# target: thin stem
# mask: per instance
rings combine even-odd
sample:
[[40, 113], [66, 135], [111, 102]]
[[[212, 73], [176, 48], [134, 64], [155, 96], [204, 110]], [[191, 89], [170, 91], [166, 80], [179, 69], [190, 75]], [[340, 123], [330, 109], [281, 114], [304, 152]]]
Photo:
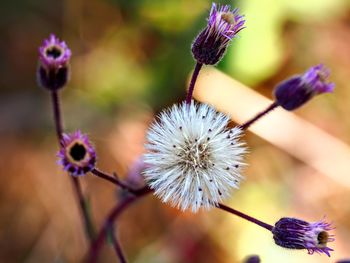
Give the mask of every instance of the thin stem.
[[95, 240], [91, 245], [90, 248], [87, 262], [89, 263], [93, 263], [97, 262], [99, 252], [102, 247], [104, 243], [109, 229], [111, 225], [113, 225], [114, 221], [121, 215], [124, 210], [130, 206], [130, 205], [141, 197], [146, 195], [147, 194], [153, 192], [147, 187], [145, 187], [138, 190], [136, 195], [131, 195], [127, 197], [115, 206], [111, 211], [107, 217], [104, 223]]
[[[93, 240], [94, 236], [93, 237], [94, 233], [92, 221], [89, 215], [88, 207], [83, 194], [80, 183], [78, 178], [70, 175], [71, 180], [76, 197], [79, 203], [80, 209], [85, 230], [87, 235], [90, 240]], [[59, 96], [57, 90], [51, 90], [51, 97], [53, 110], [54, 118], [56, 133], [60, 147], [62, 147], [61, 142], [63, 130], [63, 125], [60, 107], [60, 103]]]
[[243, 213], [239, 211], [222, 204], [219, 203], [217, 206], [218, 208], [235, 215], [240, 217], [259, 226], [264, 228], [272, 232], [273, 226], [263, 222], [257, 219]]
[[116, 185], [120, 186], [123, 189], [131, 193], [134, 193], [139, 190], [134, 189], [123, 182], [121, 181], [117, 178], [102, 171], [96, 168], [95, 168], [90, 172], [93, 174], [99, 177], [115, 184]]
[[53, 109], [56, 133], [59, 143], [61, 143], [61, 141], [63, 130], [63, 126], [60, 108], [60, 105], [59, 98], [57, 90], [53, 90], [52, 92], [51, 90], [51, 97]]
[[239, 126], [242, 130], [246, 130], [247, 129], [254, 123], [259, 120], [259, 119], [267, 114], [273, 110], [277, 107], [280, 106], [275, 102], [273, 102], [268, 108], [261, 112], [256, 115], [256, 116], [244, 123]]
[[120, 263], [127, 263], [127, 261], [120, 244], [115, 232], [115, 228], [112, 223], [112, 225], [110, 227], [111, 243], [112, 241], [113, 247], [118, 258]]
[[80, 211], [82, 215], [82, 219], [85, 227], [85, 231], [87, 235], [88, 239], [92, 241], [95, 237], [95, 229], [89, 213], [89, 207], [86, 199], [83, 194], [80, 183], [79, 184], [78, 178], [71, 175], [70, 175], [72, 183], [73, 185], [75, 194], [80, 206]]
[[190, 84], [187, 95], [186, 99], [186, 103], [189, 104], [190, 104], [193, 96], [193, 93], [196, 81], [200, 71], [203, 65], [203, 64], [200, 63], [198, 61], [195, 66], [195, 68], [192, 75]]
[[107, 217], [104, 224], [101, 229], [97, 236], [97, 237], [90, 247], [89, 256], [87, 262], [89, 263], [93, 263], [97, 262], [99, 251], [101, 249], [104, 242], [106, 238], [108, 231], [109, 228], [122, 212], [133, 203], [136, 199], [134, 196], [129, 196], [115, 206]]

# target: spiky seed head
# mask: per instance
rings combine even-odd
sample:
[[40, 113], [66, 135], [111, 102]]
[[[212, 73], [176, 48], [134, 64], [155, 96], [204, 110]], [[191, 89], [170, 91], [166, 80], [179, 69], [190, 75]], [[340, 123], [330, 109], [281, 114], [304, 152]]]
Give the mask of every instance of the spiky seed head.
[[202, 207], [208, 209], [230, 196], [232, 188], [238, 188], [242, 178], [241, 169], [244, 165], [243, 156], [246, 151], [244, 144], [239, 140], [242, 131], [238, 128], [228, 128], [229, 119], [225, 114], [217, 112], [214, 108], [205, 104], [196, 104], [192, 100], [191, 104], [181, 103], [161, 112], [157, 121], [153, 123], [147, 133], [146, 153], [143, 158], [148, 167], [144, 170], [144, 175], [150, 187], [155, 190], [155, 194], [163, 201], [184, 210], [190, 209], [195, 213]]

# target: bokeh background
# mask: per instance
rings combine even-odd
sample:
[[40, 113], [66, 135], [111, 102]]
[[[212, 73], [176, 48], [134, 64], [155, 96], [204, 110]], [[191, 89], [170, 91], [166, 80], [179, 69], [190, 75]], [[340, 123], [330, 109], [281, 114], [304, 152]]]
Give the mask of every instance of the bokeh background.
[[[139, 177], [130, 175], [129, 170], [135, 168], [142, 153], [145, 131], [158, 110], [184, 99], [188, 78], [194, 64], [190, 51], [192, 39], [204, 25], [211, 3], [206, 0], [79, 0], [1, 0], [0, 5], [0, 205], [0, 262], [81, 262], [88, 248], [69, 179], [55, 163], [57, 147], [48, 93], [36, 85], [37, 50], [43, 39], [53, 32], [66, 41], [73, 52], [71, 81], [62, 94], [65, 126], [68, 132], [79, 128], [89, 134], [98, 152], [98, 167], [110, 172], [116, 171], [123, 178], [142, 184]], [[244, 136], [251, 151], [246, 161], [250, 164], [245, 171], [246, 180], [227, 204], [272, 224], [282, 216], [292, 216], [314, 221], [326, 217], [335, 224], [336, 241], [329, 245], [335, 249], [331, 258], [321, 255], [310, 256], [304, 251], [289, 251], [274, 245], [270, 233], [240, 219], [217, 210], [197, 214], [181, 213], [150, 196], [141, 200], [126, 212], [117, 224], [118, 236], [130, 261], [136, 263], [243, 262], [248, 255], [259, 254], [263, 262], [333, 262], [350, 257], [350, 185], [316, 169], [306, 161], [263, 139], [256, 130]], [[349, 150], [350, 140], [350, 43], [350, 0], [239, 0], [219, 2], [238, 6], [246, 16], [247, 26], [233, 42], [218, 69], [249, 87], [253, 91], [271, 98], [271, 92], [275, 84], [290, 75], [301, 72], [311, 66], [322, 62], [331, 69], [336, 88], [335, 94], [319, 96], [294, 114], [330, 135]], [[82, 181], [84, 190], [90, 201], [94, 221], [97, 227], [120, 196], [114, 186], [88, 174]], [[340, 151], [339, 156], [334, 154], [323, 162], [334, 169], [348, 169], [350, 157]], [[106, 245], [101, 254], [101, 262], [117, 262], [113, 250]], [[314, 135], [322, 152], [327, 153], [327, 141]], [[217, 106], [227, 104], [227, 97], [218, 90]], [[287, 134], [298, 150], [304, 147], [293, 134]], [[245, 97], [236, 97], [237, 101], [244, 102]], [[274, 131], [281, 128], [275, 123]], [[216, 89], [214, 77], [212, 90]], [[235, 116], [245, 113], [236, 111]]]

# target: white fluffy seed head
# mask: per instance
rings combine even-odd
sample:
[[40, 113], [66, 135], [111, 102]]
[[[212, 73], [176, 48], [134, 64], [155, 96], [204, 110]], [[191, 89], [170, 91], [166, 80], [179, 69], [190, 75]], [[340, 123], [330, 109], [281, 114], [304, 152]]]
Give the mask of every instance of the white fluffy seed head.
[[227, 127], [229, 119], [225, 114], [219, 113], [213, 108], [204, 104], [196, 104], [192, 101], [190, 105], [184, 102], [180, 105], [175, 105], [161, 113], [158, 121], [152, 124], [147, 134], [146, 152], [144, 160], [147, 165], [144, 175], [149, 186], [155, 190], [155, 194], [163, 201], [184, 210], [191, 209], [195, 213], [201, 207], [208, 209], [231, 195], [232, 188], [238, 188], [242, 178], [241, 169], [244, 164], [242, 159], [246, 149], [243, 143], [238, 141], [242, 131], [238, 128], [231, 129]]

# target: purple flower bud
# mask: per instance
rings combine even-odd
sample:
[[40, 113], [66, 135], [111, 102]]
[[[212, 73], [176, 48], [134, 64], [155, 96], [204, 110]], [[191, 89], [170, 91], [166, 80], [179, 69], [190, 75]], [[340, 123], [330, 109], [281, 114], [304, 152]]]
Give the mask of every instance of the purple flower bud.
[[58, 154], [59, 159], [58, 163], [63, 166], [63, 169], [68, 172], [75, 176], [83, 175], [90, 171], [95, 167], [96, 159], [96, 153], [87, 136], [82, 134], [79, 130], [74, 133], [70, 134], [63, 134], [61, 142], [62, 147]]
[[45, 40], [42, 45], [39, 49], [39, 64], [37, 74], [38, 81], [41, 86], [51, 90], [56, 90], [61, 88], [67, 83], [69, 76], [69, 61], [72, 53], [64, 41], [60, 41], [54, 34], [51, 34], [49, 38]]
[[334, 250], [328, 247], [327, 248], [327, 243], [335, 240], [332, 235], [330, 235], [328, 231], [334, 229], [331, 224], [324, 221], [322, 221], [311, 223], [298, 219], [292, 218], [281, 218], [275, 225], [272, 231], [274, 240], [276, 244], [280, 246], [285, 248], [296, 249], [307, 249], [309, 254], [313, 254], [315, 252], [320, 253], [324, 253], [328, 256], [330, 256], [330, 251]]
[[285, 109], [290, 111], [295, 109], [301, 106], [312, 98], [316, 95], [333, 91], [335, 84], [333, 83], [327, 83], [327, 79], [329, 75], [329, 70], [325, 68], [322, 64], [312, 67], [302, 75], [297, 75], [286, 80], [280, 83], [276, 88], [274, 92], [274, 95], [278, 104]]
[[239, 31], [243, 29], [245, 21], [242, 16], [238, 14], [238, 9], [230, 10], [230, 6], [224, 5], [220, 7], [213, 3], [208, 20], [207, 27], [201, 31], [194, 41], [192, 45], [192, 53], [197, 62], [202, 64], [209, 65], [213, 65], [219, 62], [225, 53], [226, 49], [230, 42], [236, 35]]
[[261, 261], [260, 262], [260, 257], [257, 255], [253, 255], [248, 257], [247, 257], [244, 262], [245, 263], [260, 263]]

